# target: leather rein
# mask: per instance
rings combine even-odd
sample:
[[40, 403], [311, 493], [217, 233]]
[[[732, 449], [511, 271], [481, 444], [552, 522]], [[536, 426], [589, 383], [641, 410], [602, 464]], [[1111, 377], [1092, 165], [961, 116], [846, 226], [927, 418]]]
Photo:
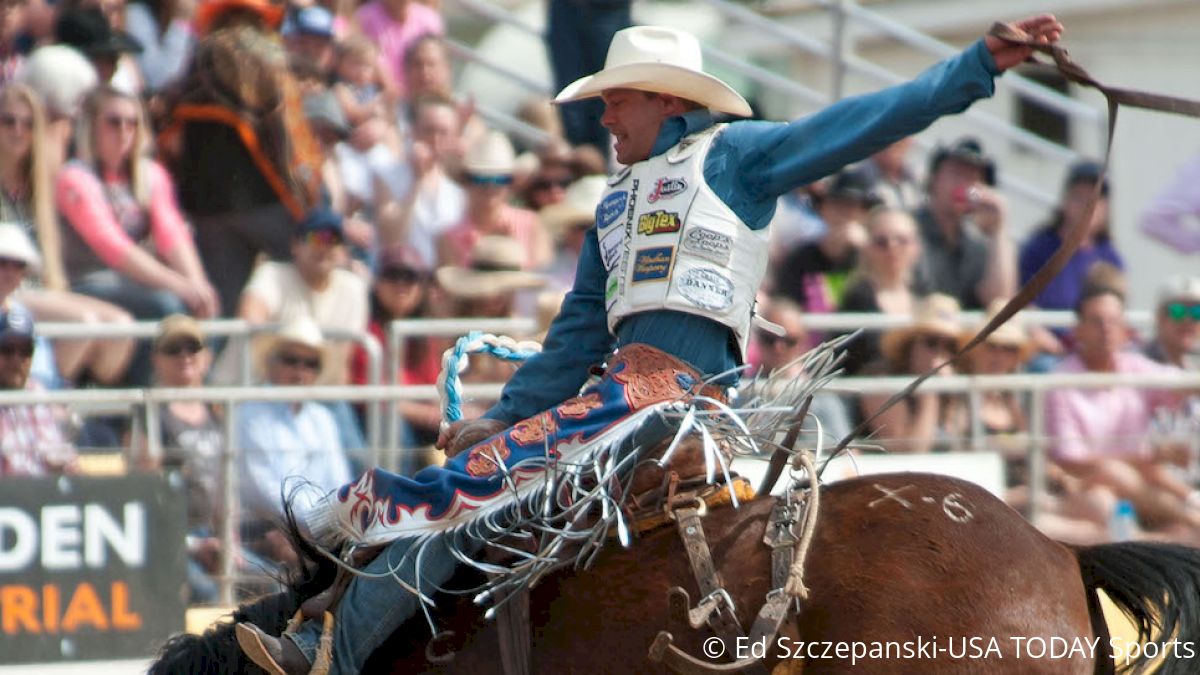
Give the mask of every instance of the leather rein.
[[[1053, 61], [1048, 63], [1031, 56], [1027, 61], [1038, 66], [1053, 68], [1070, 81], [1099, 91], [1106, 98], [1108, 114], [1107, 135], [1104, 159], [1101, 170], [1083, 216], [1069, 232], [1053, 255], [995, 316], [949, 359], [914, 379], [903, 389], [888, 399], [880, 409], [861, 423], [842, 439], [831, 454], [830, 459], [844, 451], [853, 440], [868, 431], [871, 423], [886, 411], [912, 394], [917, 388], [947, 365], [954, 363], [987, 339], [994, 331], [1031, 303], [1041, 292], [1065, 267], [1087, 237], [1092, 216], [1102, 195], [1103, 186], [1109, 167], [1118, 110], [1121, 105], [1200, 118], [1200, 101], [1191, 100], [1154, 93], [1107, 86], [1101, 83], [1070, 58], [1066, 49], [1059, 45], [1037, 42], [1024, 32], [1010, 25], [997, 22], [989, 29], [988, 34], [1011, 44], [1025, 46], [1050, 57]], [[827, 460], [818, 470], [818, 477], [828, 465]]]

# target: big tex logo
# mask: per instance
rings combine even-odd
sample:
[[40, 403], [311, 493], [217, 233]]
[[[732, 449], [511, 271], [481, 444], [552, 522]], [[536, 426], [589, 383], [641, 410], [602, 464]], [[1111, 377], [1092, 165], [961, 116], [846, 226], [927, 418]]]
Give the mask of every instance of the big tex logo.
[[678, 232], [681, 226], [681, 222], [677, 213], [660, 210], [642, 215], [638, 218], [637, 230], [638, 234], [647, 235]]

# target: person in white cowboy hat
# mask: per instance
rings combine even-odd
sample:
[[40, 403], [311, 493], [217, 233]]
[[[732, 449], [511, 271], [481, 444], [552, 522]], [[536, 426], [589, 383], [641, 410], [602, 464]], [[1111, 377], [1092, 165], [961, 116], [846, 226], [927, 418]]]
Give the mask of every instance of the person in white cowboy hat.
[[455, 315], [466, 317], [510, 317], [513, 312], [514, 293], [521, 290], [539, 288], [545, 285], [545, 278], [537, 274], [525, 271], [525, 250], [519, 241], [506, 235], [482, 235], [472, 246], [469, 265], [449, 265], [436, 269], [435, 276], [438, 284], [457, 305]]
[[[465, 492], [475, 499], [495, 499], [500, 467], [483, 456], [486, 447], [504, 446], [499, 456], [505, 467], [544, 458], [579, 429], [562, 412], [577, 403], [592, 415], [630, 414], [649, 402], [635, 395], [621, 401], [625, 385], [617, 373], [650, 371], [679, 396], [692, 396], [704, 386], [734, 384], [736, 369], [744, 361], [757, 289], [766, 270], [766, 228], [779, 195], [829, 174], [993, 93], [995, 76], [1026, 59], [1032, 52], [989, 36], [910, 82], [875, 94], [846, 99], [818, 113], [790, 123], [739, 122], [717, 123], [716, 115], [750, 116], [750, 106], [735, 90], [703, 70], [700, 45], [694, 36], [673, 28], [638, 26], [615, 33], [603, 70], [568, 85], [555, 99], [560, 103], [600, 97], [606, 107], [601, 122], [615, 138], [615, 158], [627, 168], [613, 175], [596, 210], [596, 225], [584, 241], [575, 282], [547, 336], [543, 353], [527, 361], [504, 388], [501, 400], [481, 418], [448, 425], [438, 442], [453, 457], [443, 469], [427, 469], [411, 479], [373, 469], [346, 493], [366, 494], [379, 507], [386, 498], [397, 512], [443, 513]], [[355, 579], [338, 607], [332, 673], [355, 672], [388, 632], [415, 612], [418, 600], [401, 586]], [[238, 625], [239, 639], [251, 660], [280, 672], [303, 672], [314, 657], [321, 622], [309, 622], [278, 640], [247, 624]], [[428, 532], [411, 516], [396, 524], [413, 528], [396, 537], [368, 571], [402, 558], [415, 541], [421, 540], [420, 584], [438, 584], [449, 578], [455, 564], [442, 537], [417, 537]], [[617, 347], [621, 349], [596, 387], [605, 391], [597, 408], [575, 397], [595, 366]], [[1052, 44], [1062, 34], [1062, 24], [1047, 14], [1013, 24], [1038, 40]], [[533, 447], [519, 422], [537, 414], [550, 415], [557, 426]], [[330, 501], [331, 519], [342, 523], [346, 502]], [[418, 575], [411, 565], [396, 574], [410, 585]]]
[[[280, 493], [298, 485], [298, 480], [308, 481], [318, 487], [316, 494], [335, 488], [350, 480], [350, 467], [342, 446], [334, 415], [317, 401], [257, 401], [241, 404], [237, 410], [236, 447], [240, 449], [239, 468], [240, 507], [246, 513], [243, 539], [250, 543], [254, 540], [263, 540], [261, 550], [276, 561], [286, 559], [288, 549], [274, 524], [283, 516]], [[329, 356], [321, 329], [311, 317], [299, 316], [282, 325], [264, 356], [267, 383], [273, 386], [308, 387], [314, 385]], [[298, 491], [302, 498], [314, 492], [307, 489]], [[305, 503], [294, 503], [303, 512]]]
[[543, 269], [552, 284], [568, 289], [573, 285], [580, 255], [588, 233], [595, 221], [595, 208], [607, 188], [605, 176], [599, 175], [587, 175], [576, 180], [567, 187], [563, 201], [543, 207], [539, 213], [543, 226], [557, 243], [555, 259]]
[[497, 131], [489, 131], [468, 149], [463, 162], [463, 170], [466, 193], [466, 207], [463, 220], [443, 234], [438, 240], [438, 258], [441, 265], [466, 265], [470, 263], [472, 249], [480, 238], [486, 236], [509, 236], [520, 245], [521, 254], [520, 269], [531, 269], [542, 266], [550, 260], [552, 253], [551, 240], [539, 223], [536, 213], [528, 209], [515, 207], [509, 204], [516, 158], [513, 145], [505, 134]]

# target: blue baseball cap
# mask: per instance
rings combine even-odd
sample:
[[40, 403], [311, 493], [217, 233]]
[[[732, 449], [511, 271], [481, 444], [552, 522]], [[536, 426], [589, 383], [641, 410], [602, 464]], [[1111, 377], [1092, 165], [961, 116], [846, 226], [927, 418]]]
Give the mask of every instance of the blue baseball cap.
[[34, 337], [34, 320], [32, 314], [20, 304], [11, 304], [6, 307], [0, 307], [0, 341], [7, 341], [15, 338], [32, 341]]
[[328, 38], [333, 38], [335, 19], [333, 14], [323, 6], [315, 5], [300, 10], [289, 16], [282, 27], [281, 32], [284, 36], [301, 35], [310, 35]]
[[334, 233], [340, 237], [344, 235], [343, 217], [331, 210], [322, 206], [310, 210], [299, 224], [298, 235], [302, 237], [310, 233], [327, 232]]

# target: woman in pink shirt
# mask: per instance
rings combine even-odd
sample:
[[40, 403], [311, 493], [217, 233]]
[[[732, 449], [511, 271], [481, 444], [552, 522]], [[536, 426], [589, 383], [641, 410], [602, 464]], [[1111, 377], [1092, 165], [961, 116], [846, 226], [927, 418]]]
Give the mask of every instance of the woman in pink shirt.
[[381, 64], [385, 75], [397, 94], [405, 96], [407, 92], [404, 58], [409, 45], [426, 34], [444, 35], [444, 23], [440, 14], [426, 5], [408, 0], [373, 0], [359, 8], [356, 14], [357, 21], [363, 33], [379, 47]]
[[[55, 181], [55, 203], [67, 227], [62, 228], [64, 265], [72, 291], [114, 303], [139, 319], [156, 320], [177, 312], [206, 318], [218, 316], [218, 297], [203, 271], [191, 234], [176, 204], [172, 182], [164, 167], [142, 155], [148, 133], [142, 106], [138, 99], [105, 85], [94, 92], [85, 103], [76, 138], [76, 158], [60, 169]], [[147, 384], [151, 373], [147, 349], [142, 344], [126, 377], [131, 384]]]
[[[133, 318], [118, 306], [69, 291], [61, 254], [60, 229], [53, 202], [53, 176], [55, 169], [48, 133], [46, 113], [40, 98], [33, 90], [22, 84], [9, 84], [0, 89], [0, 221], [18, 224], [40, 259], [40, 269], [28, 269], [18, 288], [0, 289], [0, 302], [11, 290], [15, 298], [32, 313], [37, 321], [100, 324], [130, 323]], [[52, 349], [58, 373], [65, 381], [75, 382], [86, 375], [96, 382], [109, 385], [119, 382], [124, 375], [135, 346], [132, 339], [73, 339], [55, 341]]]
[[56, 205], [70, 227], [64, 229], [63, 256], [72, 290], [113, 302], [141, 319], [158, 319], [173, 313], [188, 313], [204, 319], [218, 315], [217, 297], [202, 268], [190, 233], [177, 206], [171, 178], [162, 166], [142, 155], [148, 133], [140, 101], [111, 87], [101, 87], [87, 101], [80, 121], [76, 158], [63, 167], [56, 179]]

